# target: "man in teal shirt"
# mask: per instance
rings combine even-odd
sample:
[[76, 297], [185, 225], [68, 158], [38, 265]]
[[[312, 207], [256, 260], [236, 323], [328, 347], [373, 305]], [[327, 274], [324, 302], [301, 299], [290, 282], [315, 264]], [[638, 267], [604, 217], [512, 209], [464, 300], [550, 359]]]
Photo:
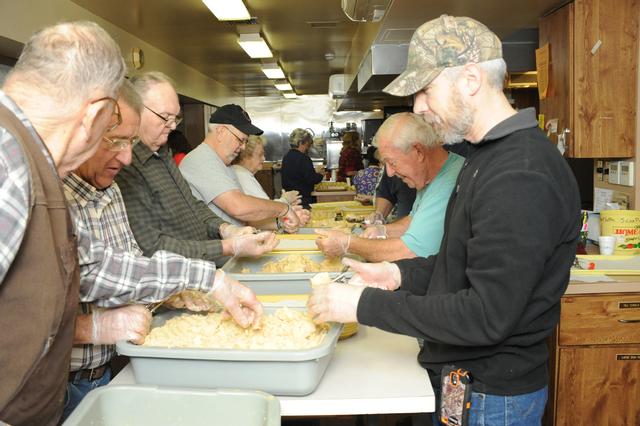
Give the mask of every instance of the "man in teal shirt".
[[375, 225], [366, 229], [362, 236], [358, 237], [338, 231], [317, 231], [320, 236], [316, 241], [319, 248], [328, 256], [338, 256], [348, 253], [356, 254], [369, 261], [392, 261], [405, 258], [426, 257], [438, 252], [444, 229], [444, 217], [447, 204], [464, 161], [459, 155], [447, 152], [442, 146], [431, 126], [424, 121], [421, 116], [411, 113], [399, 113], [388, 118], [379, 129], [374, 142], [378, 147], [381, 159], [385, 164], [386, 173], [390, 176], [396, 175], [411, 188], [418, 189], [411, 214], [389, 225]]

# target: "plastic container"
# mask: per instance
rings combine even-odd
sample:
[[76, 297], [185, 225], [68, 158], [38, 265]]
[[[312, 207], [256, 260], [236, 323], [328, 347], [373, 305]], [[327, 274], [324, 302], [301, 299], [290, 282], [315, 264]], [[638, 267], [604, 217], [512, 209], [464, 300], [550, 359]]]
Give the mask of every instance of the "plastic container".
[[600, 234], [604, 236], [624, 236], [624, 241], [616, 243], [615, 254], [620, 255], [640, 254], [640, 211], [636, 210], [604, 210], [600, 212]]
[[[165, 348], [140, 346], [124, 341], [117, 342], [116, 346], [118, 353], [129, 356], [135, 378], [137, 383], [166, 386], [205, 388], [222, 388], [258, 390], [275, 395], [306, 395], [314, 391], [318, 385], [333, 355], [337, 341], [342, 329], [342, 324], [331, 323], [331, 327], [322, 343], [317, 347], [299, 350], [248, 350]], [[167, 320], [185, 312], [179, 310], [164, 312], [155, 316], [151, 327], [161, 326]], [[265, 312], [273, 312], [278, 306], [267, 306]]]
[[83, 425], [108, 426], [134, 425], [139, 426], [151, 425], [158, 426], [209, 426], [213, 425], [236, 426], [280, 426], [280, 408], [278, 400], [274, 396], [257, 391], [221, 390], [205, 390], [170, 388], [161, 388], [156, 386], [114, 385], [99, 388], [91, 391], [63, 424], [65, 426]]

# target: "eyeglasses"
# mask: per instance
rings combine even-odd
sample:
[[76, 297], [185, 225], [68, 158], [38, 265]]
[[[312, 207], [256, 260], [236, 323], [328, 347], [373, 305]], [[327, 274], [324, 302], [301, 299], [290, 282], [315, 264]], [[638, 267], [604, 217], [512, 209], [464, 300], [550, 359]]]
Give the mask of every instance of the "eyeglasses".
[[103, 97], [93, 101], [89, 103], [91, 104], [96, 103], [104, 100], [108, 100], [113, 101], [114, 105], [114, 109], [112, 115], [112, 119], [109, 124], [105, 131], [105, 132], [109, 132], [113, 130], [122, 123], [122, 117], [117, 100], [111, 97]]
[[107, 150], [114, 152], [120, 152], [128, 148], [128, 147], [132, 147], [136, 145], [140, 140], [139, 136], [134, 136], [130, 138], [109, 138], [103, 135], [103, 139], [107, 144]]
[[163, 121], [166, 127], [170, 127], [172, 123], [175, 123], [175, 126], [177, 126], [182, 122], [183, 118], [181, 115], [172, 115], [168, 114], [162, 115], [153, 110], [145, 105], [144, 104], [144, 108], [145, 108], [151, 112]]
[[226, 126], [222, 126], [226, 129], [234, 136], [239, 143], [241, 145], [245, 145], [247, 142], [247, 138], [241, 138], [234, 133], [231, 129]]

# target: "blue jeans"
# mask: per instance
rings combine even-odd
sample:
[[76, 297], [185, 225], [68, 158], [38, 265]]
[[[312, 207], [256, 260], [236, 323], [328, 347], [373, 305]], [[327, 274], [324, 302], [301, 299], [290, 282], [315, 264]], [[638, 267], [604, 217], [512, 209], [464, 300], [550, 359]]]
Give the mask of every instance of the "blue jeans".
[[[505, 396], [493, 395], [476, 392], [472, 392], [471, 404], [471, 408], [469, 416], [469, 426], [540, 426], [548, 397], [548, 387], [547, 386], [537, 391], [530, 393], [512, 396]], [[436, 412], [433, 417], [433, 424], [436, 426], [444, 425], [438, 420], [438, 413]], [[439, 408], [440, 394], [440, 390], [436, 391], [437, 404], [437, 409]]]
[[85, 396], [92, 390], [109, 383], [111, 379], [111, 371], [109, 367], [107, 367], [102, 377], [98, 379], [90, 381], [85, 378], [78, 378], [68, 382], [65, 398], [65, 405], [61, 422], [65, 420], [80, 403]]

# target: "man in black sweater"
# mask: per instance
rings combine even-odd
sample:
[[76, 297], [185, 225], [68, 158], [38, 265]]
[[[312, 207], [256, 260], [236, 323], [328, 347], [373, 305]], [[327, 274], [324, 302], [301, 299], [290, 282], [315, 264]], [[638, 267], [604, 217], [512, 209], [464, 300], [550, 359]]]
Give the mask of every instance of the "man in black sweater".
[[548, 356], [545, 340], [559, 320], [560, 300], [568, 284], [570, 266], [574, 258], [580, 223], [580, 205], [578, 189], [571, 171], [558, 151], [539, 129], [533, 108], [516, 112], [509, 104], [502, 91], [506, 68], [502, 57], [500, 40], [482, 24], [469, 18], [442, 16], [417, 28], [410, 44], [407, 70], [384, 90], [399, 97], [415, 94], [414, 111], [432, 123], [446, 144], [470, 141], [469, 152], [448, 205], [445, 220], [445, 231], [438, 255], [389, 263], [363, 264], [347, 261], [358, 273], [347, 286], [328, 285], [315, 288], [308, 305], [316, 321], [354, 321], [425, 340], [417, 360], [427, 369], [438, 399], [442, 367], [449, 364], [468, 370], [474, 376], [469, 424], [476, 424], [481, 417], [489, 424], [514, 425], [540, 424], [547, 396]]

